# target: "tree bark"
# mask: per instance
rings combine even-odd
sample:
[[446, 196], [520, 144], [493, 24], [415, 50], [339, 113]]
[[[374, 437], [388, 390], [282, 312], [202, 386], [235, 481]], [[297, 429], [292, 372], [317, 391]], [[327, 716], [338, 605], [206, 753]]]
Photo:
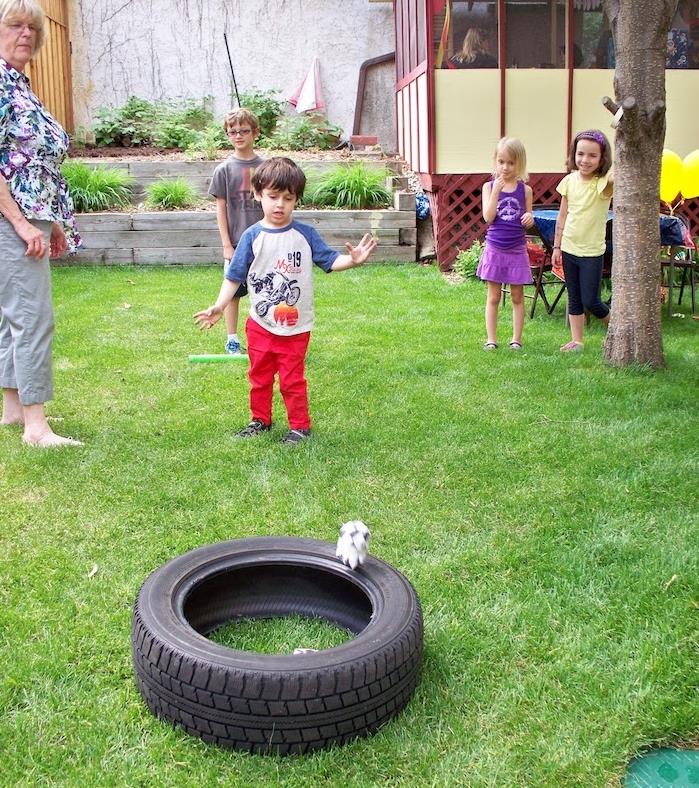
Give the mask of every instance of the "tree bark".
[[611, 112], [623, 106], [623, 114], [615, 135], [612, 307], [604, 352], [605, 359], [612, 365], [625, 366], [636, 363], [656, 369], [664, 367], [659, 291], [659, 174], [665, 134], [665, 64], [667, 35], [678, 0], [604, 0], [604, 8], [612, 30], [616, 55], [614, 86], [616, 102], [604, 101]]

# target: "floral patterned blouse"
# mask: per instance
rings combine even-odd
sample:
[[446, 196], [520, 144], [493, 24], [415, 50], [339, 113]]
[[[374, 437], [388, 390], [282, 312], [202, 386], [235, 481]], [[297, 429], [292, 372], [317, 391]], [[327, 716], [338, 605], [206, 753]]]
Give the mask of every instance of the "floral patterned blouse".
[[26, 218], [59, 222], [65, 230], [69, 253], [73, 253], [82, 245], [73, 214], [73, 207], [66, 183], [60, 172], [60, 165], [66, 154], [69, 142], [67, 134], [30, 89], [28, 78], [0, 57], [0, 173], [7, 183], [10, 193]]

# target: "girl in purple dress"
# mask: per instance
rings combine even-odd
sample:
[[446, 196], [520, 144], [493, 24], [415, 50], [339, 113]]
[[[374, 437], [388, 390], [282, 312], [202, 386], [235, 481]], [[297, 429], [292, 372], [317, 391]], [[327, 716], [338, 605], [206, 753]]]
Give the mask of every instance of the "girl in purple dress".
[[523, 286], [533, 282], [530, 270], [525, 237], [525, 228], [533, 226], [532, 205], [532, 189], [524, 183], [528, 178], [526, 170], [526, 152], [521, 141], [512, 137], [504, 137], [498, 143], [494, 157], [495, 168], [493, 178], [483, 185], [482, 196], [483, 216], [488, 225], [485, 247], [476, 274], [488, 283], [488, 291], [485, 312], [487, 339], [484, 350], [494, 350], [498, 347], [496, 337], [498, 313], [502, 284], [507, 284], [510, 288], [513, 316], [513, 332], [509, 347], [513, 350], [520, 350], [524, 320], [524, 297]]

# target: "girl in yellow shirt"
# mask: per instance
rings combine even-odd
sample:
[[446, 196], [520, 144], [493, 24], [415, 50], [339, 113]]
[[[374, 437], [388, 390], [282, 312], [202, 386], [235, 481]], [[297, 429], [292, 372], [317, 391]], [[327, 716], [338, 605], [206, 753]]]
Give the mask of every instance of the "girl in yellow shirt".
[[581, 351], [583, 347], [584, 315], [585, 309], [607, 324], [609, 319], [609, 307], [601, 300], [601, 284], [604, 255], [606, 247], [605, 235], [607, 216], [612, 195], [613, 183], [610, 171], [612, 160], [608, 138], [600, 130], [588, 130], [578, 133], [571, 144], [567, 165], [569, 172], [558, 185], [557, 190], [561, 195], [561, 204], [556, 225], [552, 263], [559, 267], [562, 261], [568, 295], [568, 309], [571, 331], [571, 341], [559, 348], [563, 352]]

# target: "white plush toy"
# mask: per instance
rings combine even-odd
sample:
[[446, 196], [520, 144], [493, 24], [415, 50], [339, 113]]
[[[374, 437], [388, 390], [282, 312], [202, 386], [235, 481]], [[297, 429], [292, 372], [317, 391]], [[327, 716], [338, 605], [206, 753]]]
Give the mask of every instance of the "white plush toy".
[[370, 538], [370, 531], [364, 522], [355, 520], [347, 522], [341, 526], [340, 533], [337, 544], [336, 555], [342, 562], [353, 570], [364, 562], [368, 553], [368, 546]]

